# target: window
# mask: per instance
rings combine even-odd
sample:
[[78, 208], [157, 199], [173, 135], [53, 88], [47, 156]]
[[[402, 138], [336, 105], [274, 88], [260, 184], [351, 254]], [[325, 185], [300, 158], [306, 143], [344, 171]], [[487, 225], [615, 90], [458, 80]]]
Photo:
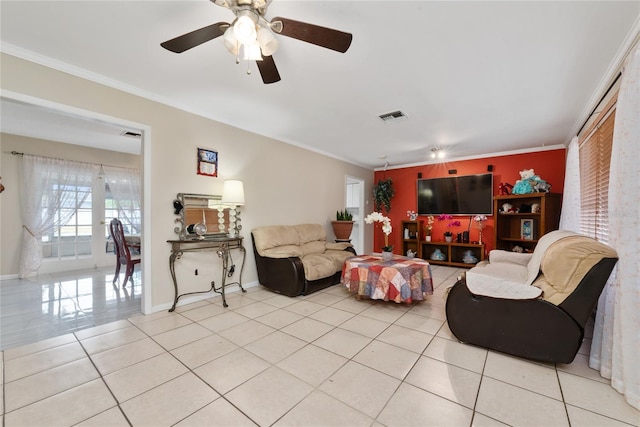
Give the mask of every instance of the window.
[[[77, 259], [91, 255], [92, 251], [92, 175], [77, 175], [74, 181], [63, 186], [56, 182], [52, 184], [53, 191], [45, 193], [42, 202], [42, 215], [53, 214], [55, 224], [59, 224], [42, 236], [42, 253], [43, 259], [54, 260], [62, 260]], [[62, 202], [53, 199], [50, 194], [59, 194]], [[57, 203], [61, 203], [60, 208], [56, 208]]]
[[609, 183], [609, 173], [615, 116], [615, 96], [614, 101], [607, 105], [598, 119], [595, 127], [590, 130], [580, 145], [579, 155], [580, 161], [581, 203], [581, 233], [595, 238], [607, 244], [609, 235], [608, 199]]
[[117, 217], [122, 223], [125, 235], [136, 235], [140, 234], [141, 226], [141, 213], [139, 201], [128, 198], [124, 199], [116, 200], [110, 189], [109, 184], [105, 184], [105, 237], [107, 241], [106, 249], [108, 253], [115, 250], [113, 242], [111, 238], [109, 229], [111, 220]]

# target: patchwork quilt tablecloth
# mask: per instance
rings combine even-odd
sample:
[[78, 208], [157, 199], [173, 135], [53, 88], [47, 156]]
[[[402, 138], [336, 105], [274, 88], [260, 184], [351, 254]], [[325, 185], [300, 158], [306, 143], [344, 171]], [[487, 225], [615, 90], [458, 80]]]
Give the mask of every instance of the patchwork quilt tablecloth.
[[343, 267], [341, 282], [352, 292], [357, 292], [357, 296], [366, 296], [372, 299], [380, 299], [389, 301], [410, 303], [414, 301], [424, 300], [425, 296], [433, 294], [433, 285], [429, 263], [421, 259], [404, 257], [396, 255], [389, 261], [383, 261], [380, 255], [366, 255], [348, 258]]

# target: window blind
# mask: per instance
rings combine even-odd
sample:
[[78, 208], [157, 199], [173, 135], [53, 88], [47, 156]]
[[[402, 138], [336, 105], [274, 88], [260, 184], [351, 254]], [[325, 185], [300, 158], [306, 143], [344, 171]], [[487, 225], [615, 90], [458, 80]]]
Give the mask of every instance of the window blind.
[[609, 188], [609, 173], [615, 116], [615, 103], [608, 110], [602, 114], [597, 124], [582, 142], [579, 151], [581, 190], [581, 213], [580, 217], [581, 225], [580, 232], [591, 237], [607, 244], [609, 235], [608, 194]]

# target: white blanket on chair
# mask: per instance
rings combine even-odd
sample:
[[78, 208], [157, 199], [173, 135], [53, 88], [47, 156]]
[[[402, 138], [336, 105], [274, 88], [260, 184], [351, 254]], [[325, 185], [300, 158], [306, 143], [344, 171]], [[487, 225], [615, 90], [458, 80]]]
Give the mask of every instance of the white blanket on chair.
[[541, 237], [527, 265], [521, 263], [504, 261], [505, 262], [493, 262], [490, 255], [490, 263], [476, 266], [468, 271], [466, 275], [466, 283], [469, 290], [474, 294], [507, 299], [534, 299], [542, 296], [542, 290], [531, 285], [539, 275], [541, 262], [549, 246], [560, 239], [576, 235], [571, 231], [555, 230]]

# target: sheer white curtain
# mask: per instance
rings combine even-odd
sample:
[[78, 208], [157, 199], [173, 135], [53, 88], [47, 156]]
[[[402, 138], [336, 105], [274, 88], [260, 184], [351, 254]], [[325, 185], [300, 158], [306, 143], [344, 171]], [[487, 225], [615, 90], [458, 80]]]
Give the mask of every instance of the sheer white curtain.
[[92, 178], [97, 169], [96, 165], [57, 159], [34, 156], [25, 154], [19, 164], [20, 169], [21, 211], [23, 224], [22, 229], [22, 243], [19, 273], [19, 277], [23, 278], [38, 270], [42, 261], [42, 237], [56, 227], [66, 224], [86, 198], [88, 193], [84, 192], [82, 198], [78, 199], [76, 189], [78, 185], [91, 186]]
[[623, 73], [617, 103], [610, 170], [609, 196], [609, 244], [618, 252], [619, 260], [599, 300], [589, 365], [600, 371], [601, 375], [611, 379], [612, 387], [624, 394], [627, 402], [640, 410], [640, 362], [638, 358], [640, 347], [640, 266], [638, 260], [638, 250], [640, 246], [640, 207], [638, 201], [640, 187], [640, 46], [631, 54]]
[[126, 168], [104, 166], [105, 176], [105, 182], [109, 187], [112, 196], [117, 205], [119, 213], [132, 227], [131, 231], [137, 234], [141, 233], [141, 211], [140, 207], [141, 195], [141, 183], [139, 170]]
[[580, 233], [580, 220], [581, 200], [580, 196], [581, 192], [580, 183], [579, 153], [578, 138], [577, 136], [572, 139], [567, 150], [563, 199], [559, 228], [563, 230], [568, 230]]

